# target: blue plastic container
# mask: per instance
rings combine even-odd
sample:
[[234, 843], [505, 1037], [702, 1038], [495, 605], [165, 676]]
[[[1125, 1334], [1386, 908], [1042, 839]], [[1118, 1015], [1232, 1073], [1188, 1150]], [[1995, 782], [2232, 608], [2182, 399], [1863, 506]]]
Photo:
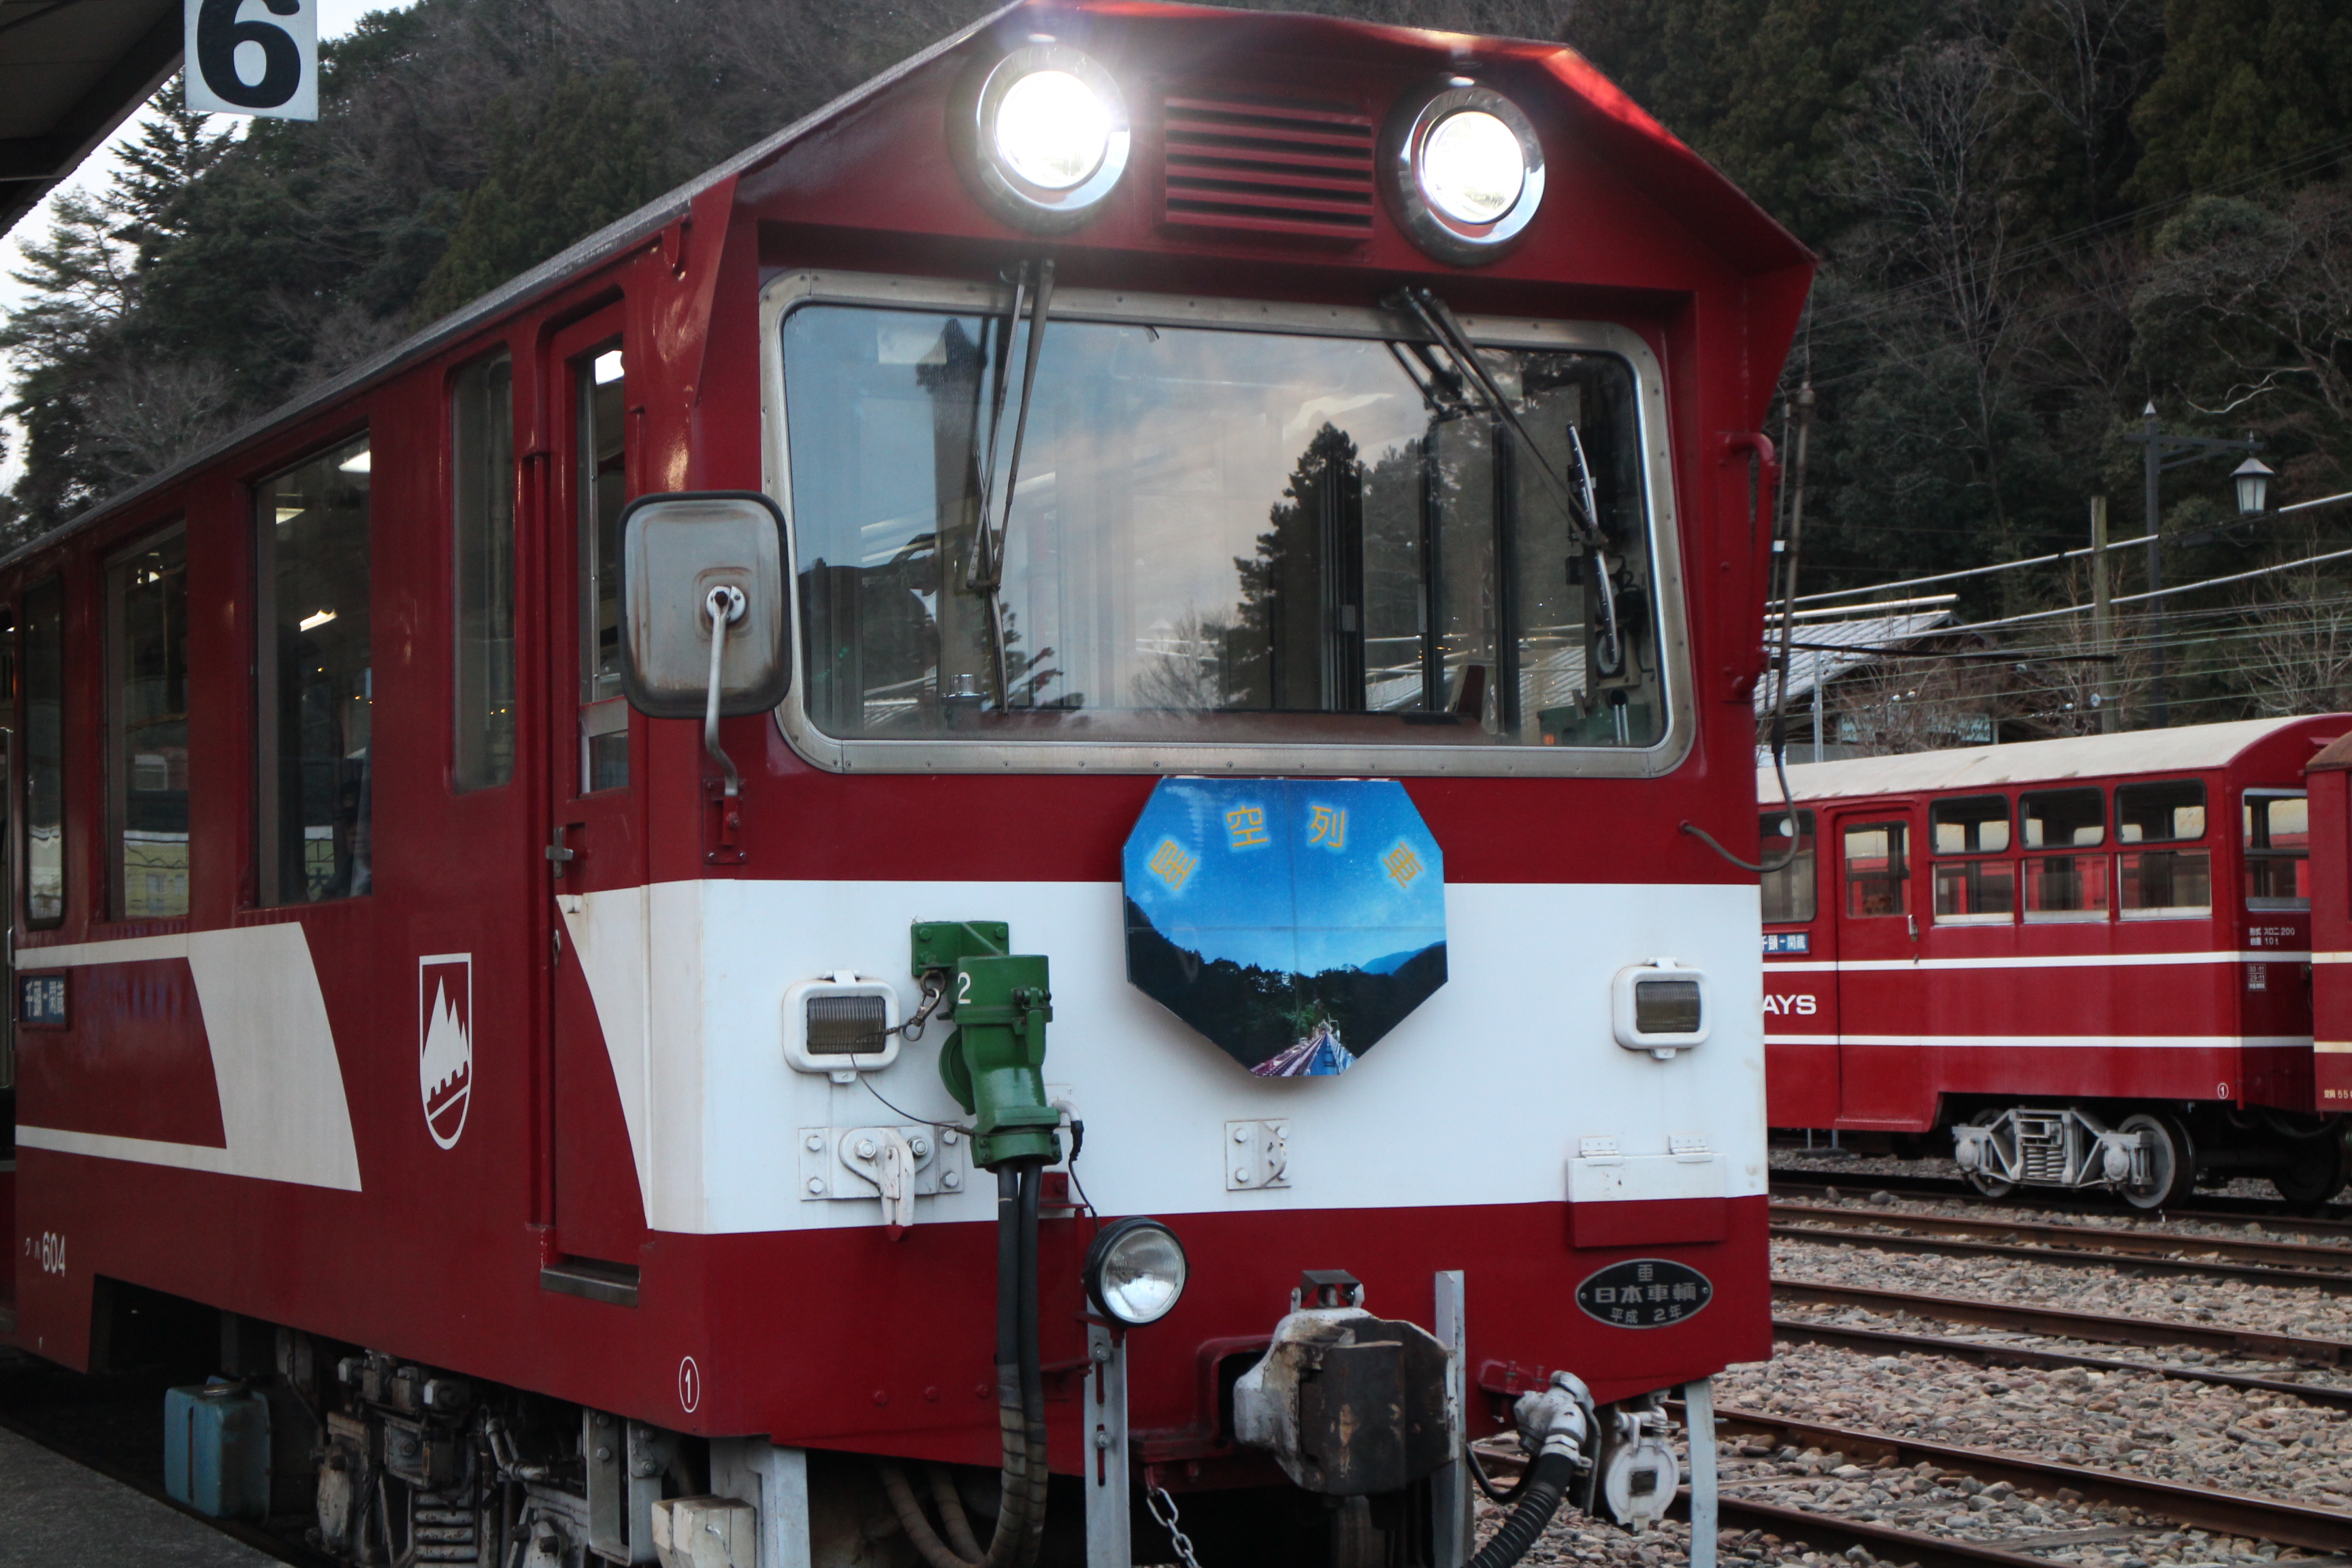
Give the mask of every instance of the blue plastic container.
[[210, 1517], [257, 1521], [267, 1517], [270, 1492], [270, 1424], [267, 1400], [255, 1391], [230, 1382], [167, 1389], [165, 1405], [165, 1479], [170, 1497]]

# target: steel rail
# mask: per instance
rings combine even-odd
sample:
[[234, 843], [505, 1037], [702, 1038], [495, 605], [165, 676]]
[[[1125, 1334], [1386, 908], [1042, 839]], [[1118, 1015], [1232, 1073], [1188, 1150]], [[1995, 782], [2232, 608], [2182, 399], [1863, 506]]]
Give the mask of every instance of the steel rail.
[[2000, 1199], [1979, 1193], [1962, 1179], [1812, 1171], [1793, 1172], [1776, 1168], [1769, 1176], [1773, 1192], [1797, 1194], [1811, 1187], [1822, 1195], [1884, 1190], [1897, 1195], [1953, 1199], [1983, 1205], [2015, 1204], [2073, 1211], [2108, 1213], [2120, 1219], [2137, 1212], [2151, 1221], [2202, 1221], [2236, 1224], [2252, 1218], [2316, 1234], [2352, 1234], [2352, 1205], [2294, 1205], [2279, 1199], [2246, 1199], [2209, 1194], [2197, 1196], [2195, 1208], [2143, 1211], [2126, 1210], [2113, 1198], [2055, 1188], [2022, 1187]]
[[[1858, 1546], [1881, 1561], [1906, 1564], [1913, 1568], [2051, 1568], [2049, 1559], [2021, 1555], [1991, 1544], [1928, 1535], [1887, 1525], [1809, 1511], [1719, 1492], [1717, 1501], [1718, 1545], [1724, 1536], [1757, 1531], [1839, 1555]], [[1525, 1468], [1522, 1455], [1481, 1452], [1482, 1462], [1492, 1471], [1514, 1471]], [[1669, 1506], [1667, 1517], [1688, 1523], [1691, 1489], [1684, 1485]]]
[[2088, 1370], [2137, 1373], [2294, 1399], [2316, 1405], [2352, 1411], [2352, 1387], [2304, 1384], [2202, 1368], [1926, 1334], [1910, 1334], [1799, 1319], [1774, 1318], [1775, 1342], [1819, 1344], [1851, 1350], [1909, 1355], [1937, 1355], [1978, 1365], [2045, 1369], [2082, 1368]]
[[2182, 1252], [2208, 1253], [2224, 1260], [2294, 1267], [2334, 1267], [2352, 1272], [2352, 1247], [2210, 1237], [2134, 1227], [2058, 1224], [1989, 1216], [1968, 1218], [1885, 1210], [1858, 1211], [1851, 1207], [1773, 1202], [1769, 1207], [1771, 1216], [1801, 1216], [1805, 1223], [1851, 1228], [1872, 1225], [1895, 1225], [1931, 1235], [2032, 1242], [2063, 1247], [2074, 1246], [2173, 1260]]
[[1775, 1276], [1770, 1284], [1776, 1300], [1847, 1307], [2097, 1342], [2193, 1348], [2315, 1365], [2352, 1365], [2352, 1342], [2257, 1331], [2140, 1318], [1786, 1279]]
[[2209, 1262], [2089, 1249], [2052, 1247], [1933, 1237], [1905, 1236], [1852, 1228], [1778, 1225], [1769, 1227], [1772, 1238], [1942, 1256], [1987, 1257], [2081, 1268], [2122, 1268], [2144, 1274], [2237, 1279], [2253, 1283], [2292, 1288], [2310, 1288], [2336, 1293], [2352, 1293], [2352, 1272], [2286, 1269], [2216, 1260]]
[[2275, 1499], [2157, 1480], [2000, 1450], [1958, 1447], [1864, 1429], [1852, 1429], [1720, 1405], [1715, 1414], [1718, 1432], [1768, 1436], [1786, 1444], [1874, 1458], [1890, 1458], [1905, 1468], [1924, 1462], [1990, 1481], [2005, 1480], [2020, 1489], [2049, 1494], [2063, 1487], [2088, 1500], [2140, 1510], [2201, 1529], [2326, 1552], [2352, 1551], [2352, 1514]]

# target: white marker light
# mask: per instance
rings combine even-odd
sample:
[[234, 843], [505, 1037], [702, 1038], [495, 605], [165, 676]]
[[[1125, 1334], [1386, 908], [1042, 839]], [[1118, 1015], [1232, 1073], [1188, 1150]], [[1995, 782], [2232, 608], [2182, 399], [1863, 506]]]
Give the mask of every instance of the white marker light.
[[1105, 1314], [1128, 1326], [1140, 1326], [1159, 1321], [1174, 1308], [1186, 1285], [1190, 1268], [1181, 1244], [1166, 1226], [1150, 1218], [1131, 1217], [1116, 1222], [1097, 1234], [1088, 1249], [1083, 1270], [1087, 1294]]
[[1463, 224], [1483, 226], [1500, 220], [1517, 202], [1526, 184], [1527, 162], [1517, 133], [1493, 113], [1474, 110], [1450, 114], [1427, 134], [1423, 149], [1418, 177], [1425, 197], [1437, 210]]
[[997, 152], [1015, 174], [1045, 190], [1064, 191], [1078, 185], [1100, 167], [1109, 146], [1112, 121], [1100, 98], [1078, 78], [1062, 69], [1037, 70], [1019, 79], [1006, 91], [997, 111], [994, 134]]
[[299, 630], [308, 631], [337, 619], [337, 612], [331, 609], [322, 609], [301, 620], [299, 624]]

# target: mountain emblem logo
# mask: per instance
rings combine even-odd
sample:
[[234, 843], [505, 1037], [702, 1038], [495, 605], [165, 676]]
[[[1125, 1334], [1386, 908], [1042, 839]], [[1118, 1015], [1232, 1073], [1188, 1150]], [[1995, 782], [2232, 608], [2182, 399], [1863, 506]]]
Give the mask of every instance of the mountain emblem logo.
[[463, 1133], [470, 1099], [473, 1057], [471, 1039], [471, 954], [446, 954], [424, 957], [419, 960], [420, 1037], [420, 1092], [426, 1126], [436, 1145], [445, 1150], [454, 1147]]

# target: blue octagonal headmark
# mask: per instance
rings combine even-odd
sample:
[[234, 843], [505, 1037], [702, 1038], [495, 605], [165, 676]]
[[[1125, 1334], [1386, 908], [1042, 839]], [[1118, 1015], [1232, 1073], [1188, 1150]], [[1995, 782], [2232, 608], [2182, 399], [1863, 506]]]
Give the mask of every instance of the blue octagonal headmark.
[[1396, 782], [1171, 778], [1160, 780], [1125, 845], [1124, 873], [1129, 978], [1258, 1076], [1318, 1076], [1341, 1073], [1447, 980], [1442, 855], [1405, 790]]

